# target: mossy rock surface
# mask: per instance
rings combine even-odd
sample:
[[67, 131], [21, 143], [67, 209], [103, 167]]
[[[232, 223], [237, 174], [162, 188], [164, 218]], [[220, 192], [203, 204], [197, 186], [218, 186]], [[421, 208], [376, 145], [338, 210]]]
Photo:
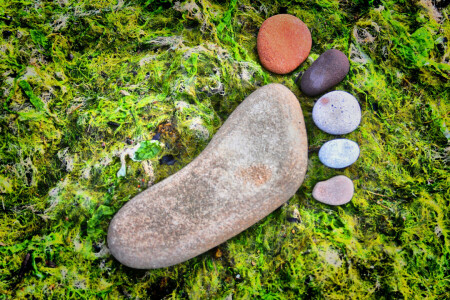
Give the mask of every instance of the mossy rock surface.
[[[389, 1], [367, 0], [343, 1], [176, 1], [18, 1], [0, 2], [0, 141], [0, 299], [25, 298], [167, 298], [260, 299], [325, 298], [334, 299], [447, 298], [450, 287], [450, 176], [449, 172], [450, 50], [450, 8], [445, 1]], [[105, 243], [107, 228], [113, 214], [151, 182], [158, 182], [176, 172], [196, 157], [238, 104], [261, 85], [281, 82], [295, 93], [304, 111], [310, 149], [307, 176], [302, 186], [289, 202], [246, 231], [209, 252], [176, 266], [164, 269], [141, 271], [125, 268], [110, 255]], [[326, 168], [318, 160], [317, 149], [332, 137], [313, 125], [311, 113], [315, 98], [305, 97], [295, 84], [296, 75], [305, 71], [320, 54], [333, 47], [347, 54], [351, 65], [349, 75], [335, 88], [351, 92], [359, 101], [363, 112], [361, 127], [346, 136], [361, 145], [361, 156], [355, 164], [343, 171]], [[289, 13], [298, 17], [310, 27], [313, 43], [309, 58], [291, 74], [275, 75], [260, 67], [256, 50], [256, 37], [263, 20], [278, 13]], [[315, 183], [340, 174], [346, 175], [355, 182], [355, 196], [348, 205], [332, 207], [316, 202], [311, 195]], [[154, 137], [158, 132], [162, 146], [142, 161], [133, 161], [124, 155], [127, 150]], [[122, 156], [126, 163], [126, 176], [118, 177]], [[159, 163], [168, 154], [177, 161], [172, 165]]]

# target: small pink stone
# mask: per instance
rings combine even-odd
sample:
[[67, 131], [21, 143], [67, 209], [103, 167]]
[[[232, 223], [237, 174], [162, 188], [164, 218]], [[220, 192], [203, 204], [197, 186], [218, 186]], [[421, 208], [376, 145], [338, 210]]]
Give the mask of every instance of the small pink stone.
[[354, 191], [354, 186], [352, 181], [347, 177], [343, 175], [339, 175], [331, 178], [325, 181], [318, 182], [315, 186], [312, 193], [313, 198], [320, 202], [331, 205], [342, 205], [348, 203], [352, 199]]

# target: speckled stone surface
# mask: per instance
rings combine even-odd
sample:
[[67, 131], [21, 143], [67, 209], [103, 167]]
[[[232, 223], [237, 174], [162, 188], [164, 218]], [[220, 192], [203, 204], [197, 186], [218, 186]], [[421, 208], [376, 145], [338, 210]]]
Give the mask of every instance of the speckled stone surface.
[[340, 135], [349, 133], [355, 130], [359, 126], [361, 119], [361, 111], [359, 103], [354, 96], [344, 91], [333, 91], [322, 96], [314, 105], [312, 113], [313, 120], [317, 127], [318, 127], [325, 132], [335, 135]]
[[334, 139], [323, 144], [319, 151], [319, 159], [325, 166], [338, 169], [347, 167], [354, 163], [358, 159], [360, 152], [359, 146], [356, 142], [346, 139]]
[[325, 181], [318, 182], [315, 186], [312, 193], [313, 198], [320, 202], [330, 205], [342, 205], [348, 203], [352, 199], [354, 192], [354, 186], [352, 181], [347, 177], [343, 175], [339, 175], [329, 179]]
[[286, 74], [294, 70], [308, 57], [312, 44], [312, 40], [310, 32], [307, 26], [299, 19], [293, 15], [285, 14], [280, 14], [271, 17], [264, 21], [260, 28], [257, 38], [257, 50], [261, 64], [268, 70], [274, 73], [281, 74]]
[[180, 171], [137, 195], [121, 208], [110, 223], [108, 234], [108, 245], [111, 252], [118, 261], [132, 268], [145, 269], [167, 267], [190, 259], [224, 242], [262, 219], [289, 199], [299, 188], [305, 176], [307, 165], [307, 139], [304, 120], [298, 100], [288, 88], [279, 84], [271, 84], [260, 88], [247, 97], [235, 110], [219, 130], [204, 151], [194, 160]]
[[346, 55], [340, 51], [335, 49], [330, 49], [325, 52], [310, 66], [297, 83], [301, 89], [303, 93], [309, 96], [316, 96], [321, 94], [336, 85], [343, 80], [349, 71], [350, 65]]

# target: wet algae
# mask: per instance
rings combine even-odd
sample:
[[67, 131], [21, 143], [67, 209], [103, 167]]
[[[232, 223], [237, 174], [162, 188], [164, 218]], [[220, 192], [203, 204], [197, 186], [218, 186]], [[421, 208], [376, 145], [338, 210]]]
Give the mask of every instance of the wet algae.
[[[417, 298], [446, 299], [450, 288], [449, 129], [450, 26], [448, 1], [415, 1], [341, 0], [305, 1], [168, 1], [17, 1], [0, 2], [0, 79], [1, 106], [0, 121], [0, 298], [169, 298], [232, 298], [281, 299], [304, 298], [367, 298], [372, 299]], [[259, 86], [272, 82], [283, 83], [296, 94], [304, 110], [311, 152], [305, 182], [289, 202], [250, 229], [207, 253], [176, 266], [165, 269], [142, 271], [126, 268], [112, 258], [105, 243], [107, 227], [114, 213], [139, 191], [179, 170], [197, 156], [227, 117], [242, 100]], [[348, 54], [351, 65], [349, 74], [337, 88], [351, 92], [359, 99], [363, 112], [362, 125], [346, 137], [361, 144], [361, 156], [355, 164], [345, 170], [333, 170], [321, 165], [315, 150], [332, 137], [314, 126], [311, 115], [314, 99], [304, 96], [295, 84], [295, 78], [322, 53], [332, 47]], [[313, 45], [309, 58], [293, 74], [274, 75], [260, 67], [256, 51], [256, 37], [259, 27], [265, 19], [277, 13], [291, 13], [304, 21], [311, 30]], [[333, 208], [314, 201], [311, 195], [314, 183], [342, 173], [355, 181], [355, 196], [348, 205]], [[134, 161], [123, 154], [140, 143], [148, 147], [155, 134], [162, 146], [140, 161]], [[122, 155], [126, 161], [126, 175], [118, 177]], [[161, 164], [159, 160], [168, 155], [175, 159], [173, 164]]]

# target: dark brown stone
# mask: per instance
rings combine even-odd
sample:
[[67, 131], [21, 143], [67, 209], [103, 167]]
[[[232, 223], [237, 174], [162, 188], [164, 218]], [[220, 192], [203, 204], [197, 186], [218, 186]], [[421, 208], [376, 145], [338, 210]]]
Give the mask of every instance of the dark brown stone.
[[345, 54], [338, 50], [334, 49], [330, 49], [323, 53], [307, 70], [302, 77], [300, 82], [297, 81], [303, 93], [309, 96], [316, 96], [321, 94], [341, 82], [349, 71], [349, 62]]
[[194, 160], [180, 171], [134, 197], [117, 213], [111, 222], [108, 233], [108, 246], [115, 258], [127, 266], [140, 269], [160, 268], [180, 263], [198, 255], [222, 243], [256, 223], [277, 208], [294, 195], [304, 179], [307, 165], [307, 137], [301, 108], [294, 94], [281, 84], [271, 84], [260, 88], [245, 99], [230, 116], [213, 138], [205, 150]]
[[285, 14], [280, 14], [271, 17], [264, 21], [259, 31], [257, 39], [257, 49], [261, 64], [271, 72], [279, 74], [285, 74], [293, 71], [308, 57], [312, 43], [311, 35], [307, 26], [299, 19], [293, 15]]

